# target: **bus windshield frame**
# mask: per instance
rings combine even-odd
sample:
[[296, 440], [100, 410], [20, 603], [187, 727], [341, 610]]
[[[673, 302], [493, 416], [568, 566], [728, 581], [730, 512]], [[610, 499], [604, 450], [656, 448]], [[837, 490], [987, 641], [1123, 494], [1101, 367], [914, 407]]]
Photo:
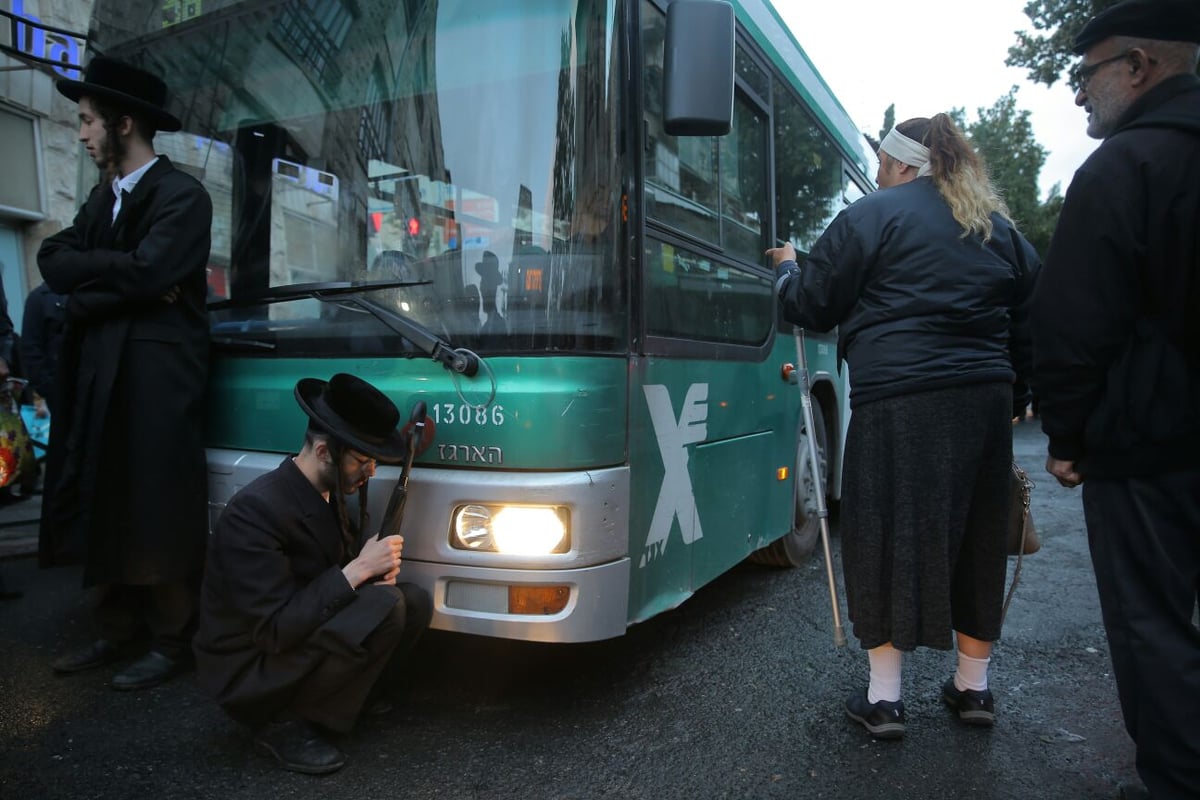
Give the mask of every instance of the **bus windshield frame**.
[[371, 314], [308, 298], [258, 304], [237, 302], [312, 283], [363, 283], [372, 301], [462, 346], [490, 354], [557, 351], [625, 353], [629, 336], [628, 274], [618, 249], [627, 166], [619, 154], [622, 100], [616, 6], [604, 0], [537, 0], [516, 4], [453, 0], [362, 2], [354, 0], [208, 0], [189, 18], [171, 16], [178, 5], [149, 0], [113, 0], [98, 5], [91, 34], [95, 49], [163, 74], [184, 131], [156, 135], [155, 149], [202, 180], [215, 202], [209, 299], [236, 301], [211, 311], [213, 333], [223, 342], [271, 340], [273, 356], [393, 355], [410, 348]]

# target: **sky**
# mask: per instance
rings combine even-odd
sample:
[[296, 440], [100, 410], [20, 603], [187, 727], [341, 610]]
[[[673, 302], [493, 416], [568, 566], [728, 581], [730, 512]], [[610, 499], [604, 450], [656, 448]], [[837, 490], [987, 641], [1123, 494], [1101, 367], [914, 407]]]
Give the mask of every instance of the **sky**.
[[1043, 200], [1056, 182], [1064, 194], [1074, 171], [1100, 142], [1086, 137], [1086, 115], [1062, 80], [1049, 88], [1028, 80], [1024, 69], [1004, 65], [1018, 30], [1032, 30], [1032, 24], [1022, 10], [1027, 0], [907, 0], [904, 4], [882, 0], [772, 0], [775, 7], [860, 130], [878, 135], [886, 108], [894, 102], [897, 122], [912, 117], [926, 117], [958, 107], [965, 108], [968, 122], [978, 119], [978, 108], [989, 108], [1016, 84], [1017, 108], [1029, 111], [1035, 139], [1049, 152], [1038, 179]]

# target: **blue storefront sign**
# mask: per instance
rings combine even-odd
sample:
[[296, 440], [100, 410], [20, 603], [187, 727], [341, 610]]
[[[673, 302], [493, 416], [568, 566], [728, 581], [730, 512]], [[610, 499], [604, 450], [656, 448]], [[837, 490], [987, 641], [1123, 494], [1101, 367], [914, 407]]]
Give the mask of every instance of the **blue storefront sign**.
[[79, 68], [85, 40], [80, 36], [46, 27], [39, 18], [25, 11], [25, 0], [12, 0], [11, 22], [12, 26], [12, 43], [18, 54], [24, 54], [50, 66], [59, 75], [66, 78], [79, 80], [81, 73]]

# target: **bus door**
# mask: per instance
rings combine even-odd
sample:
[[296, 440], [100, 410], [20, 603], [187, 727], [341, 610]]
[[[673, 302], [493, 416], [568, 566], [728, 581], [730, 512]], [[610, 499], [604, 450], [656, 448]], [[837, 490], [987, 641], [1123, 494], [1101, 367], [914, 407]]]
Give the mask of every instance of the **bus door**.
[[630, 552], [632, 563], [631, 618], [643, 618], [672, 606], [789, 527], [790, 484], [776, 479], [777, 467], [792, 462], [794, 442], [776, 433], [792, 431], [788, 410], [796, 405], [767, 355], [773, 331], [773, 286], [769, 277], [754, 270], [724, 265], [677, 246], [648, 238], [645, 289], [648, 349], [663, 351], [663, 355], [649, 355], [636, 362], [631, 391], [631, 499]]

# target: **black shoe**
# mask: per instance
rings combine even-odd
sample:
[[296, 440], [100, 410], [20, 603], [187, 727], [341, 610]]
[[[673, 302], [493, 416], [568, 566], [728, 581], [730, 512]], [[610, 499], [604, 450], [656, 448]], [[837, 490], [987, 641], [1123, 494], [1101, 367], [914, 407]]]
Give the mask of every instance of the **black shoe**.
[[394, 705], [390, 700], [385, 697], [380, 697], [368, 701], [363, 713], [369, 717], [379, 717], [389, 715], [394, 709]]
[[989, 727], [993, 725], [995, 720], [993, 694], [988, 690], [958, 690], [954, 683], [954, 678], [949, 678], [943, 686], [942, 697], [945, 704], [957, 713], [960, 720], [967, 724]]
[[897, 739], [903, 736], [906, 728], [903, 702], [879, 701], [873, 704], [867, 701], [867, 693], [865, 689], [850, 696], [846, 702], [846, 712], [849, 717], [864, 726], [874, 737], [882, 739]]
[[1147, 789], [1139, 783], [1121, 783], [1118, 788], [1118, 795], [1121, 800], [1149, 800], [1150, 795]]
[[152, 649], [128, 667], [114, 676], [111, 683], [113, 689], [124, 691], [145, 689], [161, 684], [189, 669], [192, 665], [191, 660], [186, 658], [171, 658]]
[[52, 668], [56, 673], [65, 674], [74, 673], [98, 667], [116, 660], [120, 655], [120, 646], [108, 640], [98, 639], [87, 646], [63, 655], [52, 662]]
[[323, 738], [311, 724], [303, 720], [289, 720], [289, 721], [269, 723], [258, 730], [254, 738], [255, 745], [275, 758], [282, 768], [292, 771], [315, 775], [331, 773], [341, 768], [344, 763], [344, 755], [333, 745]]

